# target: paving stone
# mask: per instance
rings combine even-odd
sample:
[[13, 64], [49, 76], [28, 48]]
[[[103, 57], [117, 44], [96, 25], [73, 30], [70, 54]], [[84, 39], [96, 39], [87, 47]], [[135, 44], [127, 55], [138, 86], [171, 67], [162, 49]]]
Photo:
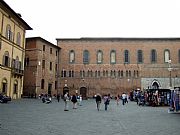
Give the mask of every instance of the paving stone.
[[3, 135], [73, 135], [71, 134], [80, 135], [143, 135], [170, 135], [180, 135], [180, 114], [168, 114], [168, 107], [147, 107], [137, 106], [135, 102], [130, 102], [124, 106], [122, 105], [117, 106], [114, 100], [111, 101], [107, 111], [104, 110], [104, 104], [101, 104], [101, 109], [97, 112], [96, 107], [95, 100], [92, 99], [83, 101], [83, 105], [78, 107], [77, 109], [72, 109], [72, 104], [70, 101], [69, 107], [69, 111], [64, 111], [64, 101], [57, 102], [54, 98], [52, 103], [48, 104], [44, 104], [38, 99], [23, 99], [19, 100], [14, 100], [6, 104], [0, 104], [0, 134]]

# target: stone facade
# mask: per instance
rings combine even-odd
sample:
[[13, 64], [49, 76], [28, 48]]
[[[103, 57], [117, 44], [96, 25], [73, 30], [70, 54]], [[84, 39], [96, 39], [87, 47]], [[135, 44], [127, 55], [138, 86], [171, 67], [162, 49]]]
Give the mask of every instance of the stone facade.
[[60, 84], [59, 79], [59, 58], [60, 48], [57, 46], [40, 37], [34, 37], [30, 38], [26, 38], [26, 45], [25, 64], [24, 83], [24, 89], [23, 96], [34, 96], [38, 95], [42, 93], [46, 94], [55, 95], [58, 93], [59, 85]]
[[[169, 78], [171, 78], [171, 87], [178, 86], [179, 79], [180, 75], [180, 38], [81, 38], [79, 39], [57, 39], [57, 43], [59, 47], [61, 47], [60, 63], [61, 79], [60, 90], [63, 94], [63, 89], [67, 90], [71, 93], [79, 93], [86, 97], [90, 97], [96, 94], [96, 93], [105, 94], [109, 93], [114, 96], [123, 92], [128, 92], [133, 89], [163, 88], [170, 88], [170, 83]], [[177, 80], [177, 83], [172, 83], [173, 80]], [[167, 70], [171, 68], [171, 71]], [[99, 56], [99, 52], [101, 53]]]
[[13, 99], [21, 98], [21, 95], [23, 91], [24, 68], [25, 45], [25, 31], [27, 30], [31, 30], [32, 28], [21, 18], [20, 14], [18, 14], [12, 9], [2, 0], [0, 2], [0, 93], [2, 93], [9, 96]]

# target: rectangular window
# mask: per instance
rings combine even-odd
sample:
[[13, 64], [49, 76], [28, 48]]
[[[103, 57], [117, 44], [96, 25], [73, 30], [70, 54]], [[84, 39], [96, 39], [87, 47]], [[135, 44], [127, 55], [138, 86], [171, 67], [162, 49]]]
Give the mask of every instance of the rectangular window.
[[45, 69], [45, 60], [42, 60], [42, 68]]
[[143, 57], [142, 50], [138, 50], [138, 63], [142, 63], [143, 61]]
[[43, 51], [45, 51], [45, 45], [43, 45]]
[[52, 48], [50, 48], [50, 54], [52, 54]]
[[56, 63], [55, 68], [56, 73], [58, 69], [58, 65]]
[[58, 56], [58, 51], [56, 51], [56, 56]]
[[50, 62], [50, 71], [52, 71], [52, 62]]
[[41, 82], [41, 89], [44, 89], [44, 79], [42, 79]]
[[69, 77], [72, 77], [71, 72], [70, 70], [69, 73]]
[[18, 90], [17, 84], [14, 84], [14, 92], [12, 93], [17, 94], [17, 88]]
[[55, 81], [55, 89], [57, 89], [57, 81]]

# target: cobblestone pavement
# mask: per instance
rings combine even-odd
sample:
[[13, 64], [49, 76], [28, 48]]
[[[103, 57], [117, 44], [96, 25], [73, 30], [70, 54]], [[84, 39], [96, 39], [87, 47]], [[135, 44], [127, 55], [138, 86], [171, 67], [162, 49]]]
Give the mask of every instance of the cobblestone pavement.
[[101, 110], [97, 112], [95, 102], [93, 99], [84, 101], [82, 106], [78, 106], [78, 109], [72, 109], [72, 104], [70, 103], [69, 107], [69, 111], [64, 111], [64, 102], [61, 100], [59, 103], [54, 99], [52, 103], [48, 104], [44, 104], [38, 99], [23, 99], [10, 102], [7, 104], [0, 104], [0, 135], [180, 135], [180, 114], [168, 114], [168, 107], [142, 107], [137, 106], [135, 102], [130, 102], [124, 106], [120, 105], [118, 107], [113, 99], [109, 106], [108, 111], [104, 111], [104, 104], [101, 104]]

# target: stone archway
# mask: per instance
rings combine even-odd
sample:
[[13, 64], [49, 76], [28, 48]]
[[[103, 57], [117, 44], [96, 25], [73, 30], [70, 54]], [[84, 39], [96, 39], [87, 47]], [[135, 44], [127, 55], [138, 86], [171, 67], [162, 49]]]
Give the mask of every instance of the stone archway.
[[159, 89], [159, 87], [160, 87], [158, 82], [154, 81], [152, 84], [152, 89]]
[[87, 99], [87, 88], [85, 87], [81, 87], [80, 90], [80, 96], [81, 94], [83, 99]]

